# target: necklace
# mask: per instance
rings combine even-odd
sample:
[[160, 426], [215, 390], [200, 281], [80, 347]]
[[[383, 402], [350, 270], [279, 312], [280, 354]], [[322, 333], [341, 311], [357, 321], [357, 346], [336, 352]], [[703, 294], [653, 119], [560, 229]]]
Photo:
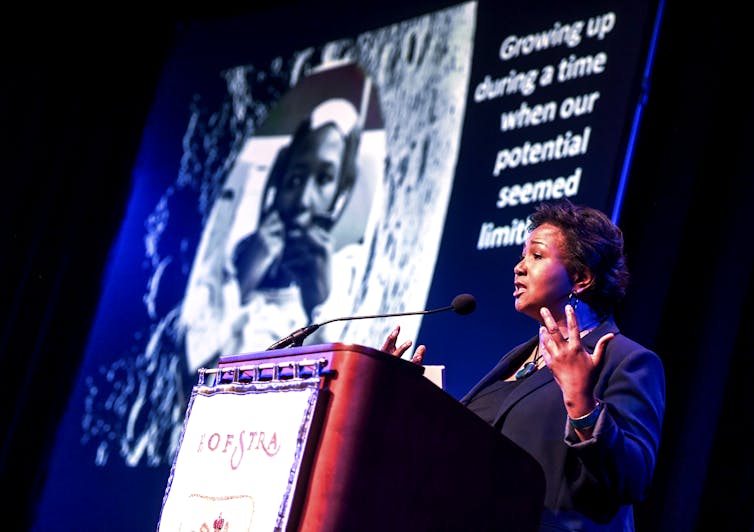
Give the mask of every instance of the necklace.
[[535, 348], [534, 356], [532, 360], [524, 364], [524, 366], [515, 373], [515, 379], [518, 380], [524, 379], [533, 373], [538, 369], [538, 365], [541, 359], [541, 353], [540, 355], [539, 344]]
[[[542, 359], [538, 343], [534, 351], [534, 355], [532, 359], [524, 364], [515, 374], [514, 376], [516, 380], [521, 380], [529, 376], [539, 369], [539, 364]], [[604, 318], [598, 318], [596, 321], [589, 323], [587, 327], [582, 328], [580, 331], [580, 337], [584, 337], [596, 327]]]

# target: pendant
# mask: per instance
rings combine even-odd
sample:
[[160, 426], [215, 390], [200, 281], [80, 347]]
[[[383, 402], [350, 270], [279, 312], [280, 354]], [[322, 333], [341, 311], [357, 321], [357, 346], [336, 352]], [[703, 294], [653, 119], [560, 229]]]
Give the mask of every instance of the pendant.
[[520, 380], [527, 377], [536, 371], [537, 367], [535, 362], [531, 361], [525, 364], [522, 368], [515, 373], [515, 379]]

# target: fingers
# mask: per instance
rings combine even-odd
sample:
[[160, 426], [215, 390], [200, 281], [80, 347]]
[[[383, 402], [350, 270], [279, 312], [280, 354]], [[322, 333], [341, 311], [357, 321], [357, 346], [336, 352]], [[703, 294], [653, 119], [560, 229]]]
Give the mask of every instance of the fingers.
[[592, 359], [595, 366], [599, 364], [607, 343], [615, 336], [614, 333], [607, 333], [600, 338], [596, 344], [595, 349], [592, 355]]
[[286, 247], [290, 252], [303, 257], [326, 257], [333, 253], [333, 240], [330, 233], [321, 228], [309, 228], [307, 231], [299, 236], [286, 239]]
[[392, 354], [397, 357], [402, 357], [408, 349], [412, 346], [413, 342], [409, 340], [404, 343], [400, 346], [393, 350]]
[[286, 235], [286, 246], [294, 246], [311, 253], [331, 253], [333, 249], [334, 241], [332, 234], [329, 230], [317, 225], [309, 225], [309, 226], [297, 228], [291, 228]]
[[558, 325], [549, 309], [545, 307], [540, 308], [540, 315], [544, 323], [544, 327], [550, 338], [557, 342], [566, 341], [570, 338], [579, 338], [580, 331], [577, 317], [573, 308], [569, 303], [565, 307], [567, 334], [563, 335]]
[[[395, 346], [400, 332], [400, 326], [396, 326], [388, 335], [382, 347], [382, 351], [397, 357], [402, 358], [405, 353], [410, 349], [413, 344], [411, 340], [405, 342], [399, 346]], [[421, 364], [424, 358], [426, 351], [426, 346], [420, 345], [413, 354], [411, 358], [411, 362]]]
[[540, 328], [539, 332], [540, 342], [540, 350], [545, 363], [548, 367], [552, 364], [552, 355], [557, 352], [558, 346], [557, 340], [561, 342], [565, 340], [560, 332], [558, 327], [550, 311], [545, 307], [540, 308], [540, 314], [544, 323]]
[[548, 334], [550, 338], [554, 339], [558, 338], [563, 339], [562, 335], [561, 335], [557, 324], [550, 311], [545, 307], [540, 308], [540, 315], [542, 318], [545, 330]]
[[283, 239], [285, 229], [284, 224], [280, 216], [277, 211], [272, 211], [263, 217], [258, 228], [259, 233], [266, 237], [273, 238], [271, 237]]
[[549, 309], [545, 307], [540, 308], [540, 314], [543, 323], [540, 327], [539, 335], [540, 337], [540, 350], [547, 366], [550, 367], [553, 362], [556, 358], [561, 359], [565, 356], [572, 356], [582, 350], [578, 321], [573, 308], [571, 305], [566, 305], [565, 309], [567, 333], [564, 335]]
[[416, 350], [413, 355], [411, 359], [411, 362], [418, 364], [422, 364], [426, 350], [426, 346], [424, 345], [420, 345]]
[[382, 351], [400, 357], [411, 347], [412, 341], [407, 341], [396, 348], [396, 344], [400, 331], [400, 326], [396, 326], [390, 333], [387, 338], [382, 347]]
[[392, 331], [390, 333], [386, 339], [381, 349], [383, 351], [389, 353], [393, 353], [398, 336], [400, 332], [400, 326], [396, 326], [396, 328]]
[[580, 334], [579, 324], [576, 317], [574, 308], [569, 303], [565, 307], [566, 316], [568, 333], [568, 338], [579, 338]]

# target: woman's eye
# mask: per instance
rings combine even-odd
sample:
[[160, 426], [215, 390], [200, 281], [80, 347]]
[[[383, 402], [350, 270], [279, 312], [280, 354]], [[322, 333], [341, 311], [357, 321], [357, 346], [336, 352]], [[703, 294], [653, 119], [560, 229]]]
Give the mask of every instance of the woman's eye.
[[296, 171], [294, 170], [287, 175], [285, 181], [286, 185], [290, 187], [297, 187], [301, 186], [304, 182], [305, 178], [305, 173], [300, 171]]
[[327, 171], [322, 171], [317, 174], [317, 181], [319, 185], [325, 185], [335, 181], [335, 177], [334, 173]]

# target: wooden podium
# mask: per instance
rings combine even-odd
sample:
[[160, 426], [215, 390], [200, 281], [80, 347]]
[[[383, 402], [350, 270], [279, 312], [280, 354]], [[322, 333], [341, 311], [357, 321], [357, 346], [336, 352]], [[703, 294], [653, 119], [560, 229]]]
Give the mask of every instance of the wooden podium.
[[217, 368], [219, 376], [235, 373], [242, 380], [245, 372], [237, 369], [254, 366], [253, 379], [297, 379], [314, 360], [321, 370], [319, 394], [291, 506], [287, 530], [322, 532], [351, 531], [513, 531], [536, 530], [544, 498], [544, 476], [538, 463], [526, 452], [492, 428], [423, 375], [423, 367], [365, 346], [333, 343], [222, 357]]

